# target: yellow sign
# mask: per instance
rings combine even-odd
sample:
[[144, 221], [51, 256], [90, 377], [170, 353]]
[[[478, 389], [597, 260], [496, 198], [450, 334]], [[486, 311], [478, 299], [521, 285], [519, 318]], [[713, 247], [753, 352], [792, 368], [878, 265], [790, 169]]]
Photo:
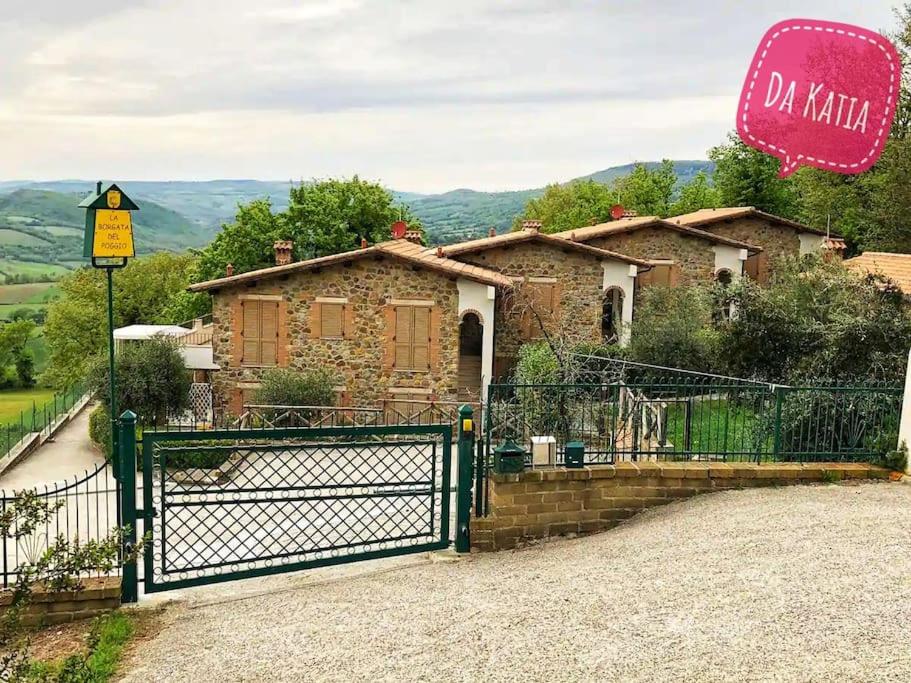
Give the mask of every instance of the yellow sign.
[[100, 258], [134, 257], [134, 252], [131, 218], [130, 212], [125, 210], [112, 210], [98, 209], [95, 213], [95, 219], [92, 257]]
[[473, 424], [471, 419], [462, 419], [462, 428], [463, 432], [470, 432], [473, 428]]
[[121, 193], [117, 190], [109, 190], [107, 193], [107, 206], [111, 209], [119, 209], [121, 202]]

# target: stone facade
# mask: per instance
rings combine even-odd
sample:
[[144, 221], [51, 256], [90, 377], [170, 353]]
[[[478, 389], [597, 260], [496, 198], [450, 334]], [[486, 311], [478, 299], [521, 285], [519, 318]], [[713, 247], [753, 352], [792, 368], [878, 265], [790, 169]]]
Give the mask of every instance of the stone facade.
[[[390, 389], [411, 390], [413, 394], [438, 399], [453, 398], [457, 389], [459, 328], [459, 297], [456, 279], [427, 269], [416, 268], [389, 256], [380, 256], [330, 266], [320, 270], [298, 272], [216, 290], [213, 294], [213, 356], [221, 370], [212, 375], [217, 410], [237, 414], [268, 368], [243, 366], [240, 361], [241, 300], [245, 297], [272, 297], [280, 300], [278, 315], [279, 335], [278, 366], [295, 369], [332, 368], [337, 372], [341, 404], [368, 405], [381, 398], [393, 398]], [[390, 301], [432, 301], [430, 324], [430, 369], [426, 371], [395, 370], [390, 363]], [[327, 339], [320, 338], [315, 317], [317, 298], [345, 299], [345, 334], [343, 338]]]
[[752, 463], [626, 462], [615, 465], [595, 465], [577, 469], [555, 468], [528, 470], [522, 473], [505, 475], [491, 474], [487, 482], [489, 507], [487, 516], [471, 520], [470, 535], [472, 548], [479, 550], [497, 550], [513, 548], [528, 542], [552, 536], [602, 531], [613, 527], [644, 509], [702, 493], [759, 486], [774, 486], [843, 480], [889, 479], [890, 471], [864, 463], [772, 463], [760, 465]]
[[751, 216], [707, 223], [698, 225], [698, 229], [745, 242], [763, 248], [761, 255], [752, 256], [751, 259], [759, 259], [759, 280], [764, 283], [774, 271], [777, 264], [786, 258], [797, 258], [800, 253], [800, 240], [798, 231], [794, 228], [764, 218]]
[[528, 278], [554, 279], [556, 303], [552, 314], [542, 314], [542, 319], [549, 334], [557, 331], [573, 342], [599, 342], [601, 337], [604, 271], [601, 258], [593, 254], [586, 254], [539, 242], [526, 242], [454, 256], [458, 260], [494, 270], [517, 280], [517, 288], [513, 294], [499, 298], [497, 309], [494, 377], [501, 376], [512, 367], [520, 346], [526, 341], [523, 326], [523, 313], [528, 307], [521, 280]]
[[640, 228], [629, 232], [610, 234], [588, 240], [587, 244], [637, 258], [653, 260], [671, 260], [679, 265], [679, 277], [678, 284], [711, 283], [714, 277], [715, 263], [714, 244], [704, 239], [684, 234], [665, 227], [656, 226]]

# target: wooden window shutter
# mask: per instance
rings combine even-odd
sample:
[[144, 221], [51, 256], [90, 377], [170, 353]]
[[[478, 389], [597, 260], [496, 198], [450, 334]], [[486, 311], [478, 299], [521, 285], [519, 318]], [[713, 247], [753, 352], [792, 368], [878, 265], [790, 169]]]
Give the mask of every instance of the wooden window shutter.
[[347, 339], [355, 337], [354, 318], [354, 307], [350, 302], [343, 305], [344, 312], [343, 315], [343, 337]]
[[242, 308], [242, 346], [241, 365], [257, 365], [261, 363], [260, 344], [261, 333], [260, 328], [260, 301], [252, 300], [243, 300], [241, 304]]
[[439, 306], [433, 306], [430, 310], [430, 330], [429, 339], [430, 348], [429, 355], [430, 369], [435, 370], [439, 367], [440, 355], [440, 333], [442, 324], [441, 319], [441, 312]]
[[278, 301], [261, 301], [260, 304], [260, 365], [277, 365], [278, 343]]
[[395, 364], [395, 340], [396, 318], [396, 306], [387, 305], [384, 310], [386, 340], [384, 354], [384, 368], [388, 370], [393, 368]]
[[639, 271], [636, 280], [636, 285], [640, 288], [650, 286], [654, 281], [655, 266], [646, 271]]
[[319, 339], [322, 335], [321, 327], [322, 309], [322, 304], [315, 301], [310, 304], [310, 324], [309, 326], [311, 339]]
[[395, 330], [394, 334], [395, 352], [393, 366], [398, 369], [411, 369], [413, 362], [412, 352], [413, 334], [413, 325], [414, 319], [413, 308], [409, 306], [397, 306], [395, 309]]
[[321, 311], [320, 316], [320, 336], [323, 338], [342, 338], [344, 335], [344, 305], [340, 303], [322, 303], [320, 306]]
[[675, 287], [679, 285], [680, 270], [680, 265], [675, 262], [669, 266], [668, 286]]
[[411, 309], [413, 313], [412, 338], [412, 360], [411, 369], [423, 371], [430, 368], [430, 338], [431, 334], [430, 319], [431, 308], [424, 306], [416, 306]]

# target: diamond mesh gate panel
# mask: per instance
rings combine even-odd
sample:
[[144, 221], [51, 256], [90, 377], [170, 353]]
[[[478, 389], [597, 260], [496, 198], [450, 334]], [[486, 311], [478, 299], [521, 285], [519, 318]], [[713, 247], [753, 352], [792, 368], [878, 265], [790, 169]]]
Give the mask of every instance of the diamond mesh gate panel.
[[450, 440], [440, 427], [435, 433], [406, 436], [409, 440], [366, 440], [361, 433], [356, 440], [322, 439], [318, 441], [295, 439], [202, 443], [151, 440], [148, 445], [151, 456], [150, 495], [155, 516], [152, 525], [151, 572], [147, 572], [147, 592], [294, 569], [419, 551], [448, 545]]

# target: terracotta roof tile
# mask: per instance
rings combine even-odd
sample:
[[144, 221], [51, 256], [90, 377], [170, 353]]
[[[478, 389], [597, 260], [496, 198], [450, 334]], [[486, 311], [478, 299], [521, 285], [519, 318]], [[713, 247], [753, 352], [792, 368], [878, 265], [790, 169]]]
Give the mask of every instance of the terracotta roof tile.
[[702, 239], [714, 243], [746, 249], [751, 252], [760, 252], [762, 248], [737, 240], [721, 236], [654, 216], [642, 216], [633, 218], [615, 220], [590, 226], [585, 226], [557, 233], [552, 236], [576, 242], [584, 242], [608, 235], [629, 232], [648, 227], [661, 227]]
[[523, 229], [518, 231], [458, 243], [443, 247], [446, 256], [457, 258], [462, 255], [520, 243], [535, 242], [565, 249], [570, 249], [589, 254], [594, 257], [602, 259], [612, 259], [639, 266], [648, 267], [647, 261], [616, 252], [588, 245], [581, 242], [576, 243], [568, 241], [554, 234], [541, 233], [534, 229]]
[[[694, 227], [711, 224], [719, 221], [747, 217], [754, 217], [763, 218], [792, 228], [798, 231], [822, 235], [826, 235], [826, 231], [815, 228], [784, 218], [758, 210], [750, 205], [740, 207], [724, 207], [713, 209], [701, 209], [697, 211], [669, 218], [668, 220], [677, 223]], [[836, 234], [831, 237], [838, 237]]]
[[436, 250], [402, 239], [379, 243], [370, 247], [278, 266], [271, 267], [191, 285], [188, 290], [194, 292], [213, 290], [236, 284], [274, 277], [296, 272], [302, 272], [345, 262], [358, 260], [379, 254], [384, 254], [438, 272], [454, 276], [459, 276], [489, 285], [508, 287], [513, 286], [513, 282], [501, 274], [489, 269], [469, 265], [444, 257], [436, 256]]
[[877, 274], [885, 276], [896, 283], [904, 294], [911, 295], [911, 254], [907, 254], [880, 252], [866, 252], [858, 256], [844, 261], [844, 265], [851, 270], [863, 274]]

